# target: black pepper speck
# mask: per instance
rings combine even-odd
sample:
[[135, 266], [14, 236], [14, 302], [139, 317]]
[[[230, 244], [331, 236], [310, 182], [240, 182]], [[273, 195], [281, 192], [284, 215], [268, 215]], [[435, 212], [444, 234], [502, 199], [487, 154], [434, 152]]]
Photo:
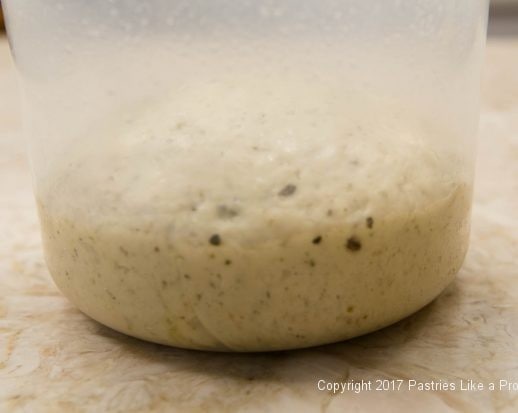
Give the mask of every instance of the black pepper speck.
[[220, 235], [216, 234], [213, 234], [209, 239], [209, 243], [214, 246], [218, 246], [221, 245], [222, 241]]
[[296, 186], [292, 184], [288, 184], [277, 194], [282, 197], [286, 197], [294, 195], [297, 189], [297, 187]]
[[228, 205], [219, 205], [217, 209], [217, 214], [219, 218], [224, 219], [231, 219], [239, 215], [239, 212], [237, 208], [226, 206]]
[[361, 250], [362, 246], [361, 242], [360, 241], [356, 236], [353, 236], [349, 238], [346, 243], [346, 248], [351, 251], [354, 252]]

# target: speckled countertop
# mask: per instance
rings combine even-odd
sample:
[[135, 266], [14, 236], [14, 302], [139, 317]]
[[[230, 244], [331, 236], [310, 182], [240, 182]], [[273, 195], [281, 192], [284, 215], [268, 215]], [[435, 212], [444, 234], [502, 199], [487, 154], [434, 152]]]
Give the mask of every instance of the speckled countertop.
[[[180, 350], [146, 343], [121, 335], [90, 320], [73, 307], [56, 289], [44, 265], [28, 168], [23, 149], [17, 85], [5, 38], [0, 42], [0, 412], [207, 412], [379, 412], [518, 412], [518, 38], [490, 39], [484, 83], [484, 96], [471, 248], [464, 266], [455, 282], [432, 304], [412, 317], [379, 332], [343, 343], [308, 350], [256, 355], [213, 354]], [[372, 391], [334, 393], [318, 390], [319, 380], [346, 384], [354, 380], [372, 381]], [[430, 384], [442, 382], [456, 385], [456, 391], [428, 391], [408, 390], [408, 379]], [[405, 379], [399, 391], [376, 391], [376, 380]], [[461, 379], [465, 388], [470, 380], [483, 383], [485, 390], [461, 390]], [[516, 390], [499, 390], [500, 380], [516, 382]], [[497, 383], [494, 392], [488, 389], [490, 382]]]

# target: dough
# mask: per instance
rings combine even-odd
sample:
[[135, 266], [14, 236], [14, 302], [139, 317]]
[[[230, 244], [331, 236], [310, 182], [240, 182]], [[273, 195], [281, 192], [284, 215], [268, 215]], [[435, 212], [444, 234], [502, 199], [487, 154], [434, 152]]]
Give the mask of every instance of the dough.
[[408, 315], [430, 302], [451, 282], [462, 263], [467, 247], [471, 187], [455, 155], [437, 150], [438, 130], [421, 123], [402, 121], [408, 108], [346, 91], [342, 85], [301, 72], [240, 66], [231, 73], [214, 71], [204, 76], [187, 76], [163, 98], [108, 117], [74, 144], [37, 190], [48, 266], [60, 290], [88, 316], [121, 332], [150, 341], [182, 347], [226, 351], [263, 351], [305, 347], [346, 339], [384, 327]]

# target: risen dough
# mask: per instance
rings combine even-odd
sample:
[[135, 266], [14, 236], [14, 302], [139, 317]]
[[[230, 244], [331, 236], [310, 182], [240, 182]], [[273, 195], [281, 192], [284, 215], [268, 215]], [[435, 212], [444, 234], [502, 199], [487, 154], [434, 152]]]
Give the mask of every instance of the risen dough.
[[339, 86], [303, 74], [271, 72], [264, 76], [249, 67], [227, 76], [223, 73], [185, 81], [165, 99], [134, 110], [123, 122], [108, 121], [91, 131], [83, 145], [70, 148], [64, 161], [38, 190], [47, 261], [54, 279], [63, 292], [87, 315], [117, 330], [146, 340], [188, 348], [240, 351], [271, 350], [304, 347], [349, 338], [391, 324], [428, 303], [444, 289], [461, 266], [467, 245], [470, 190], [454, 156], [438, 152], [433, 144], [437, 130], [418, 123], [400, 122], [404, 110], [392, 104], [373, 104], [359, 96], [346, 96]]

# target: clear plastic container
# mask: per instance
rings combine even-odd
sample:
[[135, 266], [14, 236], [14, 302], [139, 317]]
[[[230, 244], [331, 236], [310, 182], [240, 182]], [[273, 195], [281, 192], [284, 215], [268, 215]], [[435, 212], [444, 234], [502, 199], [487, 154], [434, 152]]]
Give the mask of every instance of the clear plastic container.
[[48, 268], [60, 289], [83, 312], [107, 326], [139, 338], [180, 347], [226, 351], [248, 351], [299, 348], [346, 339], [387, 326], [428, 304], [450, 283], [461, 266], [467, 248], [479, 99], [479, 73], [486, 35], [488, 0], [110, 0], [49, 2], [42, 0], [4, 0], [8, 32], [24, 88], [31, 158]]

